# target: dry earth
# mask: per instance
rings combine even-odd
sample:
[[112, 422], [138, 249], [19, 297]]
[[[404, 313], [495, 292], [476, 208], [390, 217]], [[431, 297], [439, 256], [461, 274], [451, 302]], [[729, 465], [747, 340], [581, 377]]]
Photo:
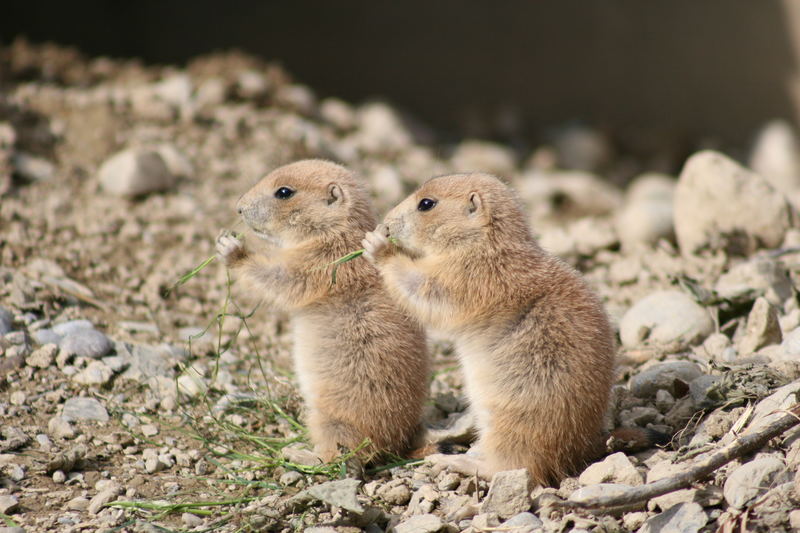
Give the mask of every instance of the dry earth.
[[[692, 155], [679, 176], [644, 174], [620, 189], [598, 175], [615, 162], [607, 138], [588, 128], [575, 128], [523, 158], [507, 147], [477, 140], [446, 147], [426, 146], [393, 108], [380, 102], [355, 106], [334, 98], [320, 99], [277, 67], [234, 52], [195, 59], [184, 68], [144, 66], [136, 62], [85, 58], [69, 49], [17, 42], [0, 53], [0, 531], [385, 531], [646, 531], [786, 531], [799, 527], [800, 432], [792, 430], [683, 489], [620, 510], [570, 511], [552, 505], [668, 477], [742, 434], [756, 431], [794, 403], [800, 387], [800, 310], [796, 295], [800, 270], [800, 231], [794, 205], [800, 197], [800, 154], [792, 128], [778, 121], [764, 127], [747, 162], [754, 172], [713, 151]], [[521, 472], [503, 473], [488, 484], [421, 461], [369, 469], [355, 482], [351, 462], [310, 466], [303, 448], [302, 407], [292, 382], [286, 319], [231, 288], [225, 270], [215, 261], [178, 289], [165, 293], [181, 275], [212, 255], [214, 238], [222, 228], [235, 228], [234, 200], [270, 168], [304, 157], [328, 157], [352, 167], [370, 182], [379, 212], [384, 212], [428, 176], [456, 170], [485, 170], [504, 176], [519, 190], [543, 245], [582, 270], [603, 298], [620, 331], [619, 370], [608, 425], [651, 427], [675, 435], [670, 445], [637, 453], [617, 452], [552, 488], [528, 490]], [[464, 444], [469, 434], [457, 363], [446, 339], [434, 339], [435, 369], [426, 417], [437, 433]]]

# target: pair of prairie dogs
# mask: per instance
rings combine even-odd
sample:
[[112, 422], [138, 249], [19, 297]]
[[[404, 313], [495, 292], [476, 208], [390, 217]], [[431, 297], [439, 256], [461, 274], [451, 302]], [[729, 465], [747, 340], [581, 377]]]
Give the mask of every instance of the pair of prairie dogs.
[[[218, 238], [217, 250], [228, 266], [260, 296], [291, 314], [294, 339], [294, 363], [302, 394], [308, 406], [311, 440], [324, 461], [337, 456], [340, 446], [355, 448], [368, 436], [376, 450], [405, 454], [414, 446], [428, 389], [428, 358], [423, 326], [442, 332], [454, 341], [465, 377], [465, 392], [478, 424], [476, 468], [484, 478], [504, 469], [528, 468], [534, 483], [549, 484], [572, 472], [596, 454], [601, 445], [603, 420], [612, 383], [614, 348], [613, 332], [600, 302], [575, 271], [541, 249], [532, 237], [515, 195], [496, 177], [479, 173], [434, 177], [391, 211], [377, 228], [366, 189], [345, 167], [321, 160], [306, 160], [283, 166], [267, 175], [238, 201], [237, 208], [259, 247], [247, 247], [227, 233]], [[320, 267], [360, 247], [362, 241], [367, 259], [348, 262], [339, 268], [336, 284], [331, 284], [330, 271]]]

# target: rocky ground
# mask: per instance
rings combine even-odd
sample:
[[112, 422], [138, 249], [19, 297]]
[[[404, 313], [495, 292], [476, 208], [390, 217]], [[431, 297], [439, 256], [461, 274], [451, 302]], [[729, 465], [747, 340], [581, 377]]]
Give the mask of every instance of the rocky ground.
[[[423, 145], [426, 134], [383, 103], [352, 105], [334, 98], [319, 99], [279, 68], [236, 53], [197, 58], [184, 68], [144, 66], [134, 61], [85, 58], [68, 49], [18, 42], [0, 52], [0, 475], [0, 531], [382, 531], [393, 527], [397, 532], [486, 531], [785, 531], [800, 527], [800, 431], [792, 429], [677, 491], [615, 509], [575, 510], [560, 505], [673, 476], [743, 435], [756, 434], [796, 403], [800, 384], [800, 278], [800, 154], [793, 129], [780, 121], [764, 127], [746, 160], [738, 163], [717, 152], [701, 151], [688, 158], [679, 175], [643, 174], [621, 187], [602, 177], [625, 165], [601, 133], [585, 128], [568, 129], [552, 143], [525, 154], [489, 142], [465, 141], [453, 146]], [[234, 200], [270, 168], [304, 157], [328, 157], [352, 167], [370, 182], [378, 211], [384, 212], [427, 177], [449, 171], [481, 169], [506, 177], [520, 193], [543, 245], [581, 270], [601, 295], [620, 332], [619, 369], [607, 426], [647, 426], [675, 436], [669, 445], [637, 453], [615, 452], [554, 487], [529, 490], [524, 472], [501, 473], [489, 484], [427, 463], [398, 461], [353, 480], [348, 462], [316, 466], [304, 450], [303, 410], [291, 379], [286, 318], [239, 294], [215, 261], [179, 288], [167, 292], [181, 275], [212, 255], [214, 238], [222, 228], [235, 229]], [[447, 340], [434, 340], [435, 368], [426, 416], [434, 434], [467, 443], [469, 428], [457, 365]]]

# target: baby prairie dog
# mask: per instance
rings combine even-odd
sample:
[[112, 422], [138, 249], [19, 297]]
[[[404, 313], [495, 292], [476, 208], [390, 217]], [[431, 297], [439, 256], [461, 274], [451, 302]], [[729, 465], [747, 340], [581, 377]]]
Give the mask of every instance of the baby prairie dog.
[[384, 222], [364, 238], [365, 256], [379, 268], [390, 294], [425, 325], [452, 337], [464, 372], [466, 396], [477, 418], [479, 460], [472, 465], [481, 476], [488, 477], [501, 470], [527, 468], [536, 484], [550, 484], [576, 470], [602, 449], [602, 428], [612, 382], [614, 343], [612, 330], [601, 303], [574, 270], [539, 247], [532, 236], [516, 197], [501, 181], [490, 175], [477, 173], [445, 176], [430, 180], [386, 215]]
[[257, 246], [245, 245], [236, 238], [224, 232], [217, 241], [218, 254], [253, 294], [290, 313], [293, 332], [293, 357], [297, 379], [308, 410], [308, 425], [315, 450], [325, 462], [340, 454], [340, 445], [353, 450], [367, 438], [373, 443], [370, 452], [407, 453], [416, 434], [427, 389], [428, 357], [423, 330], [389, 296], [376, 269], [367, 261], [351, 261], [339, 267], [336, 284], [332, 284], [329, 263], [355, 249], [365, 232], [376, 226], [366, 189], [347, 168], [322, 160], [304, 160], [278, 168], [266, 176], [238, 200], [237, 209]]

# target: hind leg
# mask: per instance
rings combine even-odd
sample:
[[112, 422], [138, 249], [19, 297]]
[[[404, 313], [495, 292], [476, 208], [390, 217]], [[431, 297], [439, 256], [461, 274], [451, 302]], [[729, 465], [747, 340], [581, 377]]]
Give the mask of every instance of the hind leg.
[[361, 445], [364, 439], [356, 428], [346, 422], [327, 416], [318, 411], [310, 412], [308, 422], [311, 440], [314, 446], [314, 450], [325, 463], [330, 462], [337, 458], [346, 450], [355, 450]]

